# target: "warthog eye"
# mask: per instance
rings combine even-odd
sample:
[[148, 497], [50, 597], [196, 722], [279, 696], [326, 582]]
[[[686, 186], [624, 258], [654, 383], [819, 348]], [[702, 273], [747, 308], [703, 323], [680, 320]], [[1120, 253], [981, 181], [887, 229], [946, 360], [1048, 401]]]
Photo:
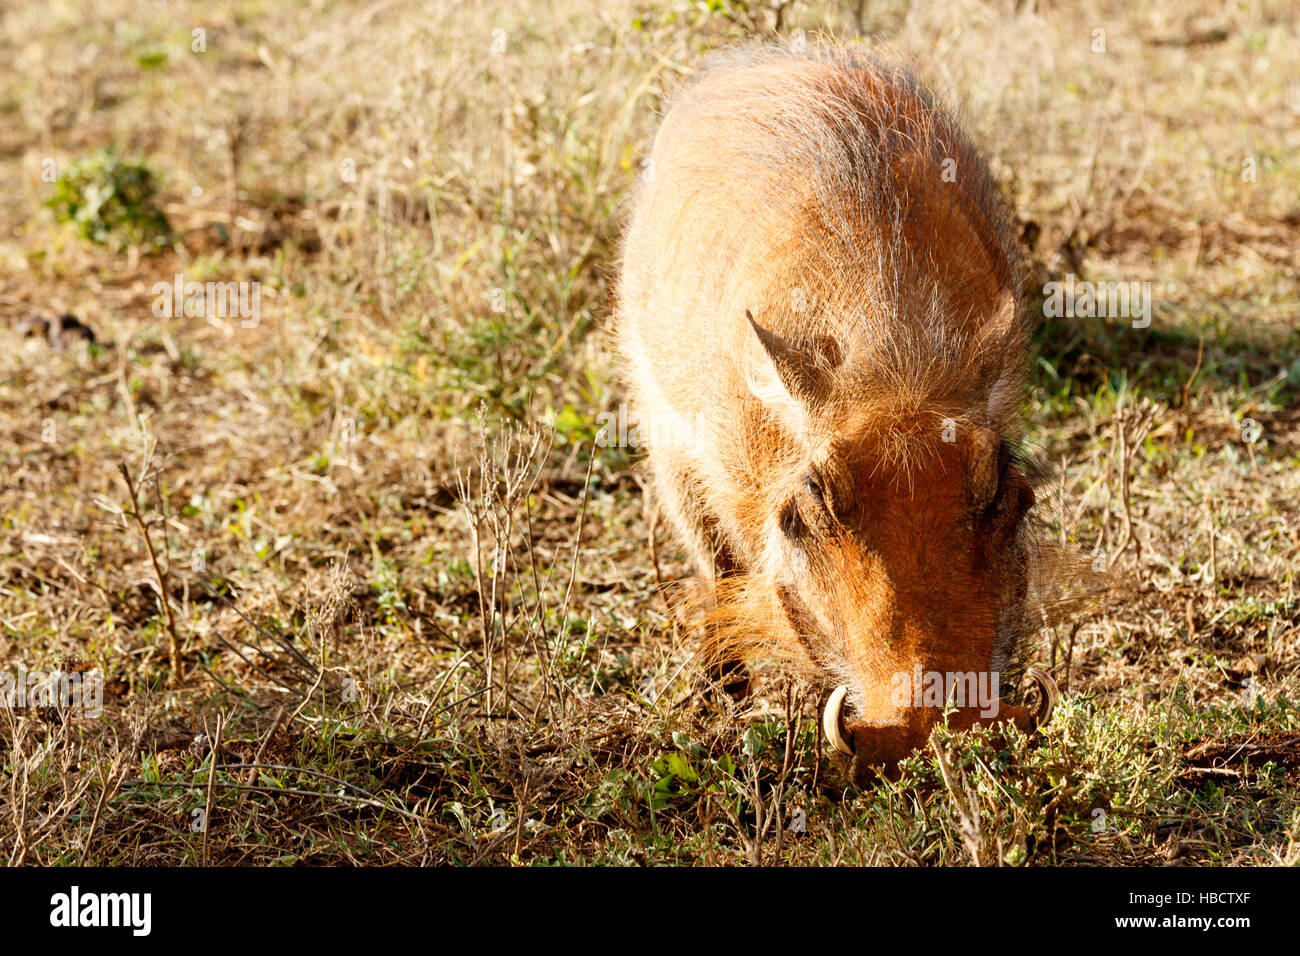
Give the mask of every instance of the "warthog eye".
[[826, 504], [824, 490], [818, 478], [815, 474], [810, 474], [804, 478], [805, 486], [809, 494], [820, 507], [826, 508]]
[[1010, 451], [1006, 443], [1003, 442], [999, 444], [997, 453], [998, 457], [997, 463], [998, 473], [990, 495], [981, 510], [983, 516], [988, 517], [997, 512], [1002, 504], [1007, 483], [1008, 474], [1012, 464]]
[[1011, 456], [1004, 442], [1000, 449], [1000, 467], [997, 484], [997, 491], [994, 497], [1000, 497], [1005, 489], [1008, 473], [1011, 467]]
[[779, 526], [783, 534], [792, 539], [804, 536], [813, 531], [823, 535], [833, 533], [834, 521], [832, 503], [828, 500], [827, 489], [821, 477], [813, 470], [802, 477], [801, 485], [795, 494], [782, 508], [779, 517]]
[[1022, 474], [1013, 477], [1013, 469], [1019, 469], [1015, 454], [1004, 445], [1000, 448], [999, 463], [999, 472], [995, 492], [989, 503], [983, 510], [983, 518], [987, 520], [995, 519], [1018, 522], [1034, 503], [1035, 497], [1032, 487]]

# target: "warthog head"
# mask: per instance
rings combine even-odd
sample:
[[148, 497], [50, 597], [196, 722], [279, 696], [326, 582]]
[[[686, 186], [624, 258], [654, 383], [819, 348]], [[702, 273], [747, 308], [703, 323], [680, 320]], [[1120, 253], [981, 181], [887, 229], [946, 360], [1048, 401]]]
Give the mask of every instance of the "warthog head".
[[[852, 358], [829, 336], [797, 348], [755, 322], [749, 320], [789, 395], [800, 406], [803, 440], [781, 456], [781, 475], [767, 491], [763, 572], [789, 625], [809, 658], [837, 685], [823, 712], [824, 729], [832, 745], [850, 758], [858, 781], [921, 746], [948, 709], [950, 727], [1011, 721], [1028, 731], [1047, 718], [1058, 696], [1050, 676], [1033, 668], [1026, 673], [1034, 700], [1026, 707], [1001, 703], [1022, 677], [1019, 649], [1033, 626], [1029, 595], [1031, 554], [1024, 520], [1036, 498], [1014, 444], [970, 414], [971, 396], [954, 396], [953, 408], [967, 410], [960, 419], [932, 410], [882, 422], [881, 412], [846, 399], [862, 392], [853, 386]], [[1000, 300], [990, 328], [1011, 326], [1015, 306], [1008, 295]]]

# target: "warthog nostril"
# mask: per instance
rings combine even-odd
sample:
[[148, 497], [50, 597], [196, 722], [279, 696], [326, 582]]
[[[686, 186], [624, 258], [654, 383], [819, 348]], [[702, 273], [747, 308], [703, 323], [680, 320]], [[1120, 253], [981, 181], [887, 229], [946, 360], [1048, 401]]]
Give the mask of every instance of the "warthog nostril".
[[851, 735], [847, 731], [843, 717], [843, 706], [848, 690], [846, 686], [842, 685], [834, 690], [827, 701], [823, 715], [823, 729], [828, 739], [834, 748], [842, 753], [852, 756], [854, 752]]

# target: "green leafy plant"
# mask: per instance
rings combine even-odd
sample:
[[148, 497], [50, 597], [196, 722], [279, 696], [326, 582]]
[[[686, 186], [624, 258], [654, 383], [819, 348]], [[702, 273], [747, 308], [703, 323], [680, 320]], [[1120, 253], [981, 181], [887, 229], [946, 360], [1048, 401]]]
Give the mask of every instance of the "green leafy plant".
[[71, 224], [79, 237], [98, 244], [114, 243], [120, 247], [131, 245], [162, 246], [171, 234], [170, 224], [156, 202], [157, 178], [144, 163], [123, 161], [109, 148], [88, 155], [73, 163], [54, 184], [53, 193], [46, 205], [54, 210], [58, 221]]

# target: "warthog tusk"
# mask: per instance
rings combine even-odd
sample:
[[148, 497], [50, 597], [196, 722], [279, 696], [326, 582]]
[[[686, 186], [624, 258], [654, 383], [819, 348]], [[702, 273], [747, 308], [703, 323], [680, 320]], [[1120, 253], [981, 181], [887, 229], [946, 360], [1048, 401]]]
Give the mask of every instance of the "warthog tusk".
[[1060, 698], [1060, 693], [1057, 685], [1053, 678], [1046, 672], [1036, 667], [1029, 667], [1026, 671], [1026, 676], [1038, 684], [1042, 698], [1036, 716], [1038, 725], [1046, 723], [1049, 719]]
[[823, 715], [823, 729], [829, 741], [835, 749], [847, 755], [853, 755], [854, 751], [850, 742], [845, 738], [842, 715], [843, 704], [848, 691], [847, 686], [841, 685], [832, 692], [826, 704]]

